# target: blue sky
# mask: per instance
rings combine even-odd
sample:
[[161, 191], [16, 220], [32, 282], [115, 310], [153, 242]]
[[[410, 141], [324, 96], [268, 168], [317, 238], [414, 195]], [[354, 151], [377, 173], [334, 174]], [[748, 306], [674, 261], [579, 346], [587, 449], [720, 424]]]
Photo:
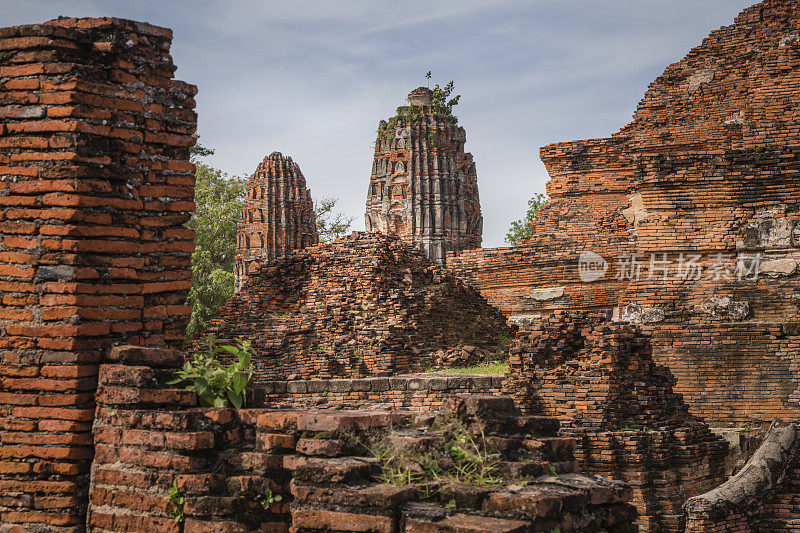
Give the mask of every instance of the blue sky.
[[454, 81], [463, 99], [454, 111], [467, 132], [467, 145], [476, 161], [484, 222], [484, 246], [500, 246], [511, 220], [522, 217], [529, 197], [544, 190], [547, 174], [537, 155], [540, 147], [554, 142], [607, 136], [627, 123], [647, 87], [669, 64], [680, 59], [712, 30], [727, 24], [755, 0], [438, 0], [390, 2], [382, 0], [189, 1], [0, 0], [0, 26], [42, 22], [60, 16], [118, 16], [170, 27], [175, 31], [172, 51], [179, 79], [198, 85], [199, 132], [204, 144], [217, 150], [210, 163], [232, 174], [250, 174], [264, 156], [276, 150], [292, 156], [300, 164], [315, 198], [338, 197], [341, 210], [355, 217], [354, 229], [363, 229], [363, 215], [377, 121], [392, 114], [410, 90], [425, 83], [424, 74], [432, 69], [434, 82]]

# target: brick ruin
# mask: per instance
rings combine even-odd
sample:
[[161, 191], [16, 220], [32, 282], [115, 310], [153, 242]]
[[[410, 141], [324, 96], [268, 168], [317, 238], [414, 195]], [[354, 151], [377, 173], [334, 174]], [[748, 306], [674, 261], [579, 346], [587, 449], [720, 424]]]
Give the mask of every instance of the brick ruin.
[[[399, 448], [428, 456], [445, 446], [432, 414], [406, 411], [342, 411], [196, 408], [195, 392], [159, 387], [168, 368], [177, 368], [184, 359], [177, 352], [121, 346], [111, 351], [108, 363], [102, 366], [95, 431], [96, 454], [93, 466], [89, 526], [104, 531], [229, 531], [310, 532], [337, 531], [436, 533], [467, 531], [481, 533], [542, 531], [585, 532], [630, 532], [636, 511], [627, 502], [631, 495], [627, 484], [575, 474], [574, 438], [557, 436], [558, 421], [552, 417], [516, 415], [511, 399], [471, 395], [451, 397], [443, 412], [460, 419], [474, 436], [482, 435], [499, 451], [498, 473], [513, 476], [521, 485], [482, 487], [442, 480], [399, 484], [381, 483], [381, 462], [362, 445], [378, 434]], [[163, 496], [174, 481], [184, 497], [184, 521], [180, 526], [172, 519], [172, 506]], [[282, 497], [280, 502], [264, 502], [265, 488]]]
[[260, 380], [395, 375], [432, 366], [436, 352], [461, 345], [493, 351], [501, 348], [504, 340], [515, 334], [503, 315], [487, 304], [477, 291], [464, 284], [399, 237], [377, 233], [354, 233], [335, 241], [294, 251], [282, 259], [268, 263], [253, 273], [245, 284], [210, 322], [206, 331], [222, 339], [240, 338], [252, 341], [257, 354], [256, 370]]
[[121, 342], [157, 346], [180, 346], [191, 309], [184, 305], [191, 282], [190, 259], [195, 234], [183, 226], [194, 209], [194, 166], [188, 162], [196, 124], [193, 99], [195, 87], [173, 79], [174, 69], [169, 52], [172, 31], [146, 24], [114, 19], [60, 19], [41, 24], [0, 29], [0, 252], [0, 512], [2, 524], [24, 524], [35, 530], [81, 530], [93, 450], [92, 423], [99, 364], [112, 344]]
[[653, 362], [649, 339], [635, 325], [609, 322], [601, 315], [584, 312], [556, 312], [533, 328], [522, 332], [516, 337], [510, 351], [510, 370], [504, 388], [523, 410], [557, 418], [561, 423], [563, 433], [577, 438], [576, 456], [582, 471], [627, 481], [633, 488], [633, 501], [639, 514], [637, 522], [641, 531], [660, 532], [683, 532], [685, 526], [682, 506], [687, 497], [698, 495], [724, 482], [727, 442], [712, 433], [707, 424], [690, 414], [680, 395], [673, 392], [674, 379], [669, 370]]
[[[716, 31], [651, 85], [630, 124], [610, 138], [554, 144], [542, 149], [541, 156], [552, 178], [547, 188], [551, 201], [534, 224], [534, 237], [517, 247], [469, 251], [447, 259], [453, 270], [480, 290], [491, 304], [522, 321], [536, 320], [557, 310], [614, 310], [618, 318], [639, 323], [653, 338], [653, 357], [677, 377], [676, 391], [684, 396], [692, 412], [716, 423], [759, 423], [779, 417], [796, 419], [799, 414], [797, 356], [800, 347], [798, 277], [798, 157], [800, 114], [795, 103], [800, 77], [800, 9], [795, 1], [767, 0], [742, 12], [732, 25]], [[599, 254], [596, 270], [583, 270], [586, 279], [603, 276], [594, 282], [583, 281], [577, 264], [583, 251]], [[753, 277], [760, 257], [760, 276]]]
[[[544, 149], [553, 201], [538, 220], [536, 236], [516, 249], [472, 250], [447, 258], [461, 278], [431, 260], [402, 235], [357, 234], [323, 245], [306, 246], [258, 265], [210, 329], [225, 338], [250, 337], [258, 344], [258, 379], [249, 386], [246, 409], [200, 408], [195, 392], [166, 385], [190, 352], [183, 345], [193, 234], [183, 226], [193, 210], [193, 167], [188, 161], [196, 121], [193, 86], [173, 80], [170, 30], [119, 19], [60, 19], [38, 25], [0, 29], [0, 354], [0, 531], [195, 531], [620, 532], [798, 531], [799, 472], [797, 427], [777, 423], [742, 471], [723, 484], [725, 445], [697, 415], [730, 421], [796, 414], [790, 403], [798, 335], [794, 293], [797, 202], [792, 196], [794, 109], [789, 103], [800, 52], [796, 3], [769, 0], [744, 12], [733, 26], [720, 30], [652, 86], [632, 125], [610, 139], [557, 145]], [[604, 255], [649, 253], [663, 236], [665, 251], [762, 252], [765, 276], [756, 281], [703, 280], [685, 285], [616, 279], [617, 264], [594, 284], [580, 281], [576, 252], [586, 247]], [[399, 374], [440, 361], [445, 350], [489, 353], [514, 330], [487, 300], [511, 315], [544, 315], [516, 334], [510, 352], [511, 371], [502, 388], [495, 377]], [[487, 445], [499, 485], [431, 479], [421, 465], [431, 457], [445, 470], [455, 445], [470, 440]], [[410, 484], [385, 483], [394, 458], [370, 446], [377, 442], [398, 453]], [[178, 507], [166, 498], [173, 485], [184, 500]], [[613, 309], [623, 323], [606, 321]]]
[[466, 134], [463, 127], [457, 126], [457, 118], [439, 111], [433, 106], [431, 89], [421, 87], [408, 94], [409, 106], [399, 107], [398, 112], [412, 108], [420, 113], [420, 119], [399, 123], [394, 130], [385, 134], [379, 131], [375, 144], [375, 153], [367, 198], [365, 221], [366, 230], [398, 235], [422, 250], [434, 263], [445, 263], [446, 253], [481, 247], [482, 223], [475, 166], [471, 153], [464, 153]]
[[251, 273], [261, 265], [287, 255], [290, 251], [311, 246], [319, 242], [312, 198], [304, 177], [297, 163], [278, 152], [273, 152], [261, 162], [249, 180], [237, 233], [235, 277], [235, 290], [241, 289]]

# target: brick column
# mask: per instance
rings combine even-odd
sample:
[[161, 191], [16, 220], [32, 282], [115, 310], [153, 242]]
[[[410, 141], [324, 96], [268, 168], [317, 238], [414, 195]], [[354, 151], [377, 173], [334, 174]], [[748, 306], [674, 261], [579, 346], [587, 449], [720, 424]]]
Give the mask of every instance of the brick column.
[[193, 209], [194, 166], [187, 161], [196, 125], [193, 97], [197, 88], [172, 79], [175, 68], [169, 54], [171, 30], [119, 19], [58, 19], [44, 24], [0, 29], [0, 316], [0, 524], [23, 524], [35, 530], [83, 529], [89, 466], [93, 451], [91, 430], [98, 364], [111, 345], [119, 343], [173, 347], [181, 344], [190, 309], [183, 305], [191, 282], [190, 255], [193, 249], [193, 232], [183, 227]]

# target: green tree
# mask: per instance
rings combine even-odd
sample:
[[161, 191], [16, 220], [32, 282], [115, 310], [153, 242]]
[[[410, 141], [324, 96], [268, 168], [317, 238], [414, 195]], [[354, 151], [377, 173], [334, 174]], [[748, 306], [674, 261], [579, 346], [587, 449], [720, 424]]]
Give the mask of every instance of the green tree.
[[317, 230], [320, 242], [325, 243], [342, 236], [350, 230], [353, 221], [353, 217], [347, 217], [342, 213], [334, 210], [336, 204], [339, 199], [331, 198], [324, 198], [314, 204], [314, 208]]
[[542, 207], [547, 203], [549, 199], [545, 194], [538, 193], [528, 201], [528, 209], [524, 218], [520, 220], [513, 221], [504, 241], [513, 246], [516, 246], [519, 240], [531, 238], [532, 232], [532, 223], [537, 217]]
[[203, 331], [208, 321], [233, 294], [237, 225], [242, 208], [248, 181], [246, 177], [231, 176], [203, 162], [199, 158], [213, 155], [214, 151], [198, 144], [192, 151], [192, 161], [196, 166], [195, 200], [197, 209], [185, 226], [195, 231], [195, 250], [192, 256], [192, 283], [187, 302], [192, 308], [191, 318], [187, 328], [187, 337], [191, 339]]

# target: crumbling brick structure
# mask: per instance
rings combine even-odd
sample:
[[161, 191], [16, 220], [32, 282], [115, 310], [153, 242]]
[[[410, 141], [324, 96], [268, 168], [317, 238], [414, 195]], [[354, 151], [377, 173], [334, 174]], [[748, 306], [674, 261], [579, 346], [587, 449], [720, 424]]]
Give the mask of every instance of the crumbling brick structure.
[[273, 152], [261, 162], [249, 181], [237, 233], [235, 276], [235, 287], [238, 292], [250, 274], [263, 264], [284, 256], [292, 250], [306, 247], [319, 243], [312, 198], [304, 177], [297, 163], [278, 152]]
[[422, 250], [434, 263], [445, 263], [446, 252], [456, 252], [466, 249], [479, 248], [481, 244], [482, 222], [475, 166], [471, 154], [463, 152], [466, 136], [464, 129], [458, 126], [456, 118], [432, 105], [432, 90], [421, 87], [409, 93], [409, 107], [399, 107], [397, 112], [412, 109], [420, 113], [417, 119], [399, 122], [393, 131], [379, 132], [375, 145], [375, 154], [367, 197], [366, 230], [398, 235]]
[[260, 379], [318, 378], [392, 375], [431, 365], [436, 351], [462, 344], [489, 349], [498, 348], [514, 334], [503, 315], [487, 304], [477, 291], [466, 285], [397, 236], [377, 233], [355, 233], [332, 242], [294, 251], [282, 259], [262, 266], [209, 323], [206, 333], [225, 339], [241, 338], [252, 341], [256, 354], [256, 369]]
[[[675, 391], [683, 394], [693, 413], [717, 422], [745, 422], [797, 417], [799, 332], [798, 277], [800, 207], [797, 182], [800, 115], [795, 104], [800, 73], [800, 8], [795, 1], [767, 0], [744, 11], [731, 26], [716, 31], [650, 86], [631, 123], [611, 138], [555, 144], [542, 149], [542, 156], [552, 179], [547, 186], [551, 201], [534, 225], [535, 236], [517, 248], [468, 252], [447, 261], [506, 314], [543, 316], [559, 309], [615, 309], [619, 318], [640, 323], [652, 335], [655, 360], [669, 367], [678, 380]], [[578, 268], [582, 252], [593, 252], [596, 269]]]
[[[366, 446], [378, 436], [385, 442], [421, 453], [444, 453], [446, 442], [432, 425], [434, 416], [406, 411], [341, 411], [198, 408], [195, 392], [159, 386], [183, 360], [176, 352], [123, 346], [114, 348], [102, 368], [95, 426], [96, 456], [93, 464], [89, 526], [106, 531], [239, 531], [312, 532], [316, 531], [431, 532], [469, 531], [475, 533], [542, 531], [585, 532], [630, 532], [636, 509], [627, 503], [632, 493], [626, 484], [575, 473], [574, 439], [557, 436], [558, 421], [551, 417], [517, 415], [510, 398], [466, 395], [448, 398], [444, 411], [462, 419], [476, 439], [481, 434], [498, 448], [497, 473], [513, 474], [520, 486], [482, 486], [440, 481], [423, 481], [407, 484], [381, 484], [380, 460]], [[174, 482], [183, 503], [174, 505], [165, 498]], [[267, 500], [267, 493], [281, 497], [280, 501]]]
[[110, 345], [120, 342], [174, 347], [182, 341], [190, 309], [184, 305], [191, 278], [189, 265], [194, 234], [183, 227], [193, 209], [194, 166], [187, 161], [196, 123], [193, 86], [172, 79], [175, 68], [169, 54], [171, 30], [126, 20], [62, 18], [42, 24], [0, 29], [0, 306], [0, 522], [37, 531], [82, 529], [93, 447], [91, 433], [98, 366]]
[[724, 478], [724, 465], [727, 443], [712, 433], [706, 424], [693, 417], [679, 395], [673, 392], [674, 379], [666, 368], [655, 364], [652, 358], [649, 340], [635, 325], [607, 322], [604, 317], [583, 312], [556, 313], [541, 322], [533, 329], [519, 333], [510, 350], [510, 371], [505, 385], [520, 407], [530, 412], [557, 417], [562, 423], [563, 432], [578, 439], [577, 457], [581, 470], [629, 482], [635, 491], [633, 501], [639, 512], [638, 524], [642, 532], [681, 532], [684, 528], [682, 505], [687, 497], [699, 494], [720, 484]]

